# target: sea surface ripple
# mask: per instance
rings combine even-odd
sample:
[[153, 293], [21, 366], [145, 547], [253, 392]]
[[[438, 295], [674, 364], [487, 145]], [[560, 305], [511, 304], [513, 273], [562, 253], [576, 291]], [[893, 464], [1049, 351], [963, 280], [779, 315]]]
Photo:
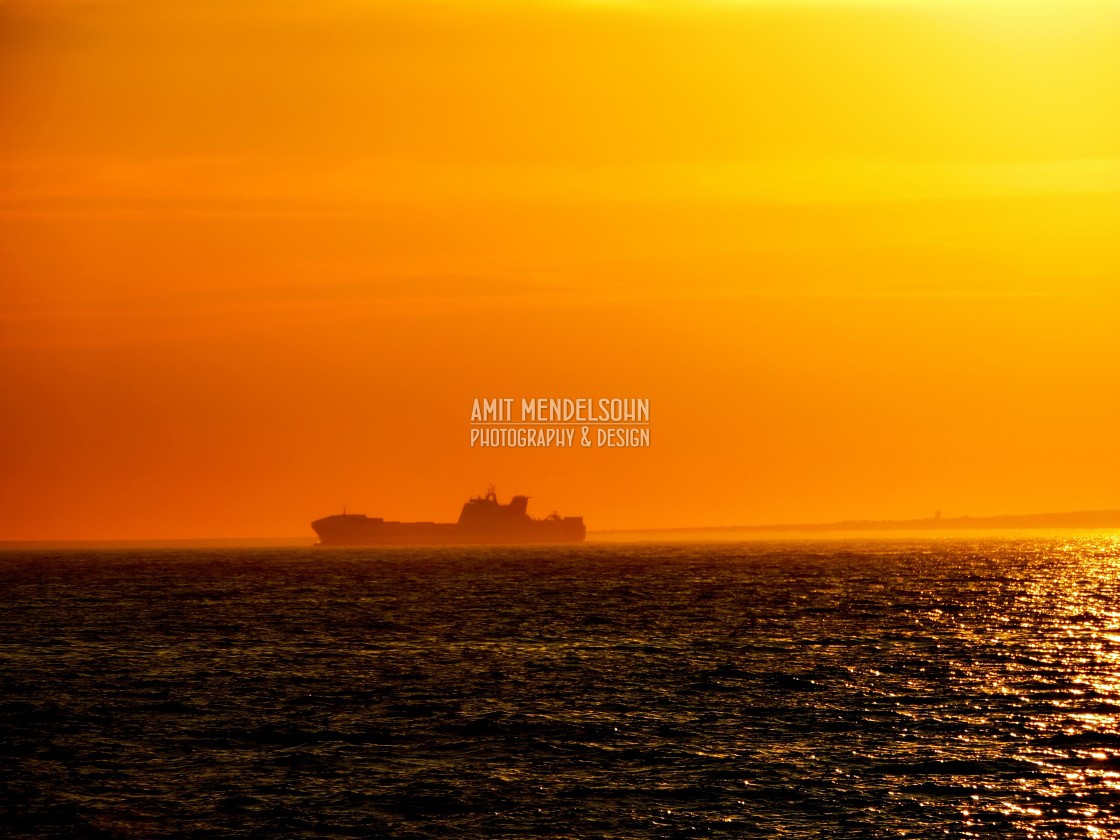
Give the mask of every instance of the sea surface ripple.
[[0, 553], [0, 833], [14, 837], [132, 838], [137, 837], [621, 838], [626, 837], [1119, 837], [1120, 824], [1120, 537], [1089, 537], [698, 544], [586, 544], [576, 547], [411, 549], [44, 550]]

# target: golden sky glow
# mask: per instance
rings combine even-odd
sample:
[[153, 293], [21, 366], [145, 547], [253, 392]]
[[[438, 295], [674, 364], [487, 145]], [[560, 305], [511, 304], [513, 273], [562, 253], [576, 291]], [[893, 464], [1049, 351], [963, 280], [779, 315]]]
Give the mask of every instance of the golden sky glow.
[[[6, 0], [0, 17], [0, 539], [309, 534], [307, 521], [342, 507], [391, 518], [447, 519], [489, 482], [536, 497], [535, 507], [585, 515], [591, 528], [899, 517], [1120, 507], [1120, 340], [1120, 5], [1102, 2], [844, 2], [511, 2]], [[629, 452], [479, 452], [466, 446], [470, 403], [475, 396], [649, 396], [654, 448]]]

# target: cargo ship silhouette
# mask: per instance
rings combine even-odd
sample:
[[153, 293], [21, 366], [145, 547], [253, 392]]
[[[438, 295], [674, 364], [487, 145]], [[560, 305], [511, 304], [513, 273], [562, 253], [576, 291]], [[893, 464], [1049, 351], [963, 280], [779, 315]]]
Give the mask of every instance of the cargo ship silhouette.
[[464, 504], [457, 523], [387, 521], [360, 514], [342, 514], [329, 516], [313, 521], [310, 525], [319, 537], [318, 545], [327, 546], [497, 544], [568, 543], [584, 541], [586, 530], [582, 517], [552, 515], [542, 519], [534, 519], [527, 514], [528, 496], [515, 495], [508, 504], [500, 504], [492, 484], [484, 496], [473, 497]]

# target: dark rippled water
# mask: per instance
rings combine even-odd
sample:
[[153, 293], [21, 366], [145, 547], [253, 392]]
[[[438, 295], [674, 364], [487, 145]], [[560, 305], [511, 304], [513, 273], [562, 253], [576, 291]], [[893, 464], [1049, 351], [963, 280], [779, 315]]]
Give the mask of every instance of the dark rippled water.
[[0, 828], [11, 837], [772, 837], [1120, 837], [1120, 538], [1084, 537], [1069, 540], [588, 546], [549, 549], [116, 551], [0, 554]]

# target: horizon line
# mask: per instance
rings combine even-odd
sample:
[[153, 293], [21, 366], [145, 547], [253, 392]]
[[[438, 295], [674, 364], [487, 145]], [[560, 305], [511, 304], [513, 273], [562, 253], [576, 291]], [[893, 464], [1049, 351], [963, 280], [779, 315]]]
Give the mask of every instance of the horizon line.
[[[755, 533], [762, 534], [784, 533], [819, 534], [917, 531], [1110, 530], [1120, 529], [1120, 509], [1094, 509], [1060, 512], [982, 516], [932, 517], [886, 520], [861, 519], [818, 523], [795, 523], [751, 525], [702, 525], [667, 527], [604, 528], [586, 531], [588, 535], [666, 534], [674, 533], [713, 534]], [[0, 552], [29, 548], [132, 547], [136, 548], [241, 547], [314, 547], [314, 535], [278, 537], [220, 537], [58, 538], [0, 539]]]

